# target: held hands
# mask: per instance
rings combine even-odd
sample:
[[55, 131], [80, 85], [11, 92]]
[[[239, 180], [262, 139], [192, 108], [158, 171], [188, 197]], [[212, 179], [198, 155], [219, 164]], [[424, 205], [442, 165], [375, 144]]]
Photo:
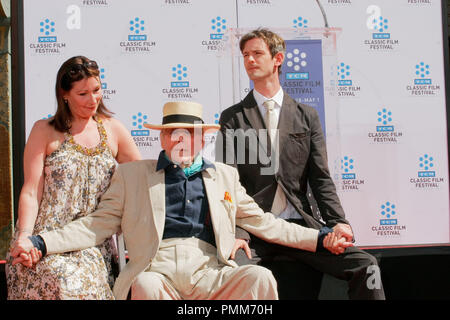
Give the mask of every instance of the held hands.
[[354, 243], [347, 241], [348, 240], [344, 237], [338, 237], [336, 233], [337, 232], [331, 232], [327, 234], [323, 240], [323, 247], [328, 250], [332, 253], [336, 255], [342, 254], [345, 250], [348, 247], [352, 247]]
[[340, 238], [344, 237], [348, 242], [352, 242], [354, 237], [353, 232], [349, 224], [339, 223], [333, 227], [333, 230], [337, 237]]
[[42, 257], [42, 252], [33, 246], [31, 240], [27, 237], [19, 237], [15, 243], [13, 248], [12, 248], [10, 253], [13, 258], [12, 265], [20, 263], [26, 267], [30, 268], [39, 261]]

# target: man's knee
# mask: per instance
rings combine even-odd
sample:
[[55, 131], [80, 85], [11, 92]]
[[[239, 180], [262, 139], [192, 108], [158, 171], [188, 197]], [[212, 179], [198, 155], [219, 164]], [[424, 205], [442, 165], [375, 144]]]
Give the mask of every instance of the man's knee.
[[364, 251], [363, 250], [364, 254], [362, 259], [363, 263], [362, 263], [365, 267], [374, 266], [378, 266], [378, 262], [375, 256]]
[[354, 248], [347, 248], [347, 249], [344, 254], [346, 256], [345, 260], [348, 260], [350, 265], [357, 265], [361, 268], [366, 268], [370, 266], [378, 266], [378, 262], [376, 258], [376, 257], [369, 253], [356, 247], [352, 247]]
[[138, 275], [132, 285], [131, 290], [131, 300], [150, 300], [167, 299], [164, 293], [165, 290], [163, 280], [160, 276], [152, 272], [143, 272]]
[[277, 283], [271, 271], [265, 267], [254, 265], [244, 266], [244, 268], [248, 268], [245, 273], [245, 277], [246, 281], [250, 284], [251, 291], [255, 292], [256, 296], [255, 297], [262, 300], [270, 299], [271, 300], [278, 299], [277, 287]]
[[256, 265], [247, 265], [249, 266], [244, 266], [247, 268], [246, 273], [246, 279], [248, 279], [251, 283], [258, 284], [264, 283], [266, 285], [271, 286], [276, 288], [276, 281], [271, 271], [268, 269], [264, 267]]

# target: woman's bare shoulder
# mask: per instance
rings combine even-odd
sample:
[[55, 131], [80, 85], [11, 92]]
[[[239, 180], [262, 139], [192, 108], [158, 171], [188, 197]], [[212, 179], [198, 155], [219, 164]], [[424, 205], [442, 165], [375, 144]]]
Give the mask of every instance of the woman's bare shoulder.
[[56, 131], [54, 127], [50, 124], [50, 119], [41, 119], [43, 120], [38, 120], [34, 123], [30, 134], [41, 135], [45, 135], [48, 137], [49, 135], [53, 135]]

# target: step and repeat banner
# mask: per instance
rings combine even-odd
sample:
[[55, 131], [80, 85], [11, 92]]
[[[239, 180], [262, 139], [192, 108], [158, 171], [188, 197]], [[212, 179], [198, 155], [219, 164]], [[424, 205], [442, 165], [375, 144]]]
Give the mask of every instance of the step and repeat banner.
[[[24, 0], [25, 121], [27, 137], [35, 120], [51, 117], [56, 110], [54, 91], [57, 70], [64, 61], [75, 55], [85, 55], [100, 65], [104, 102], [130, 131], [144, 158], [156, 158], [160, 150], [158, 131], [146, 130], [142, 123], [161, 123], [163, 103], [172, 100], [191, 100], [203, 103], [205, 122], [218, 122], [221, 111], [242, 99], [251, 86], [242, 66], [236, 68], [236, 57], [223, 58], [235, 30], [267, 27], [277, 30], [307, 31], [323, 29], [325, 22], [336, 31], [333, 52], [325, 51], [323, 37], [307, 37], [290, 41], [284, 68], [292, 73], [294, 78], [283, 82], [296, 85], [286, 89], [297, 100], [317, 108], [327, 135], [329, 167], [359, 246], [437, 245], [450, 243], [447, 125], [444, 69], [448, 64], [443, 55], [443, 29], [441, 1], [435, 0], [235, 0]], [[213, 158], [215, 135], [210, 135], [207, 142], [206, 157]], [[312, 65], [312, 61], [323, 61], [307, 73], [296, 70]]]

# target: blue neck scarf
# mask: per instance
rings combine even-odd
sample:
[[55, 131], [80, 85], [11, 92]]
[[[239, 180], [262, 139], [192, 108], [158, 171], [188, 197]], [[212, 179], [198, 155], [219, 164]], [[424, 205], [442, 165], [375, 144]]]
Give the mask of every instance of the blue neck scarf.
[[199, 154], [195, 157], [194, 161], [191, 166], [184, 168], [183, 170], [186, 176], [187, 177], [188, 177], [195, 174], [201, 170], [203, 166], [203, 159], [201, 155]]
[[[184, 172], [186, 177], [188, 177], [195, 174], [201, 170], [203, 166], [203, 159], [200, 153], [194, 158], [194, 162], [190, 166], [183, 169]], [[165, 152], [164, 151], [164, 156], [167, 160], [171, 162]]]

